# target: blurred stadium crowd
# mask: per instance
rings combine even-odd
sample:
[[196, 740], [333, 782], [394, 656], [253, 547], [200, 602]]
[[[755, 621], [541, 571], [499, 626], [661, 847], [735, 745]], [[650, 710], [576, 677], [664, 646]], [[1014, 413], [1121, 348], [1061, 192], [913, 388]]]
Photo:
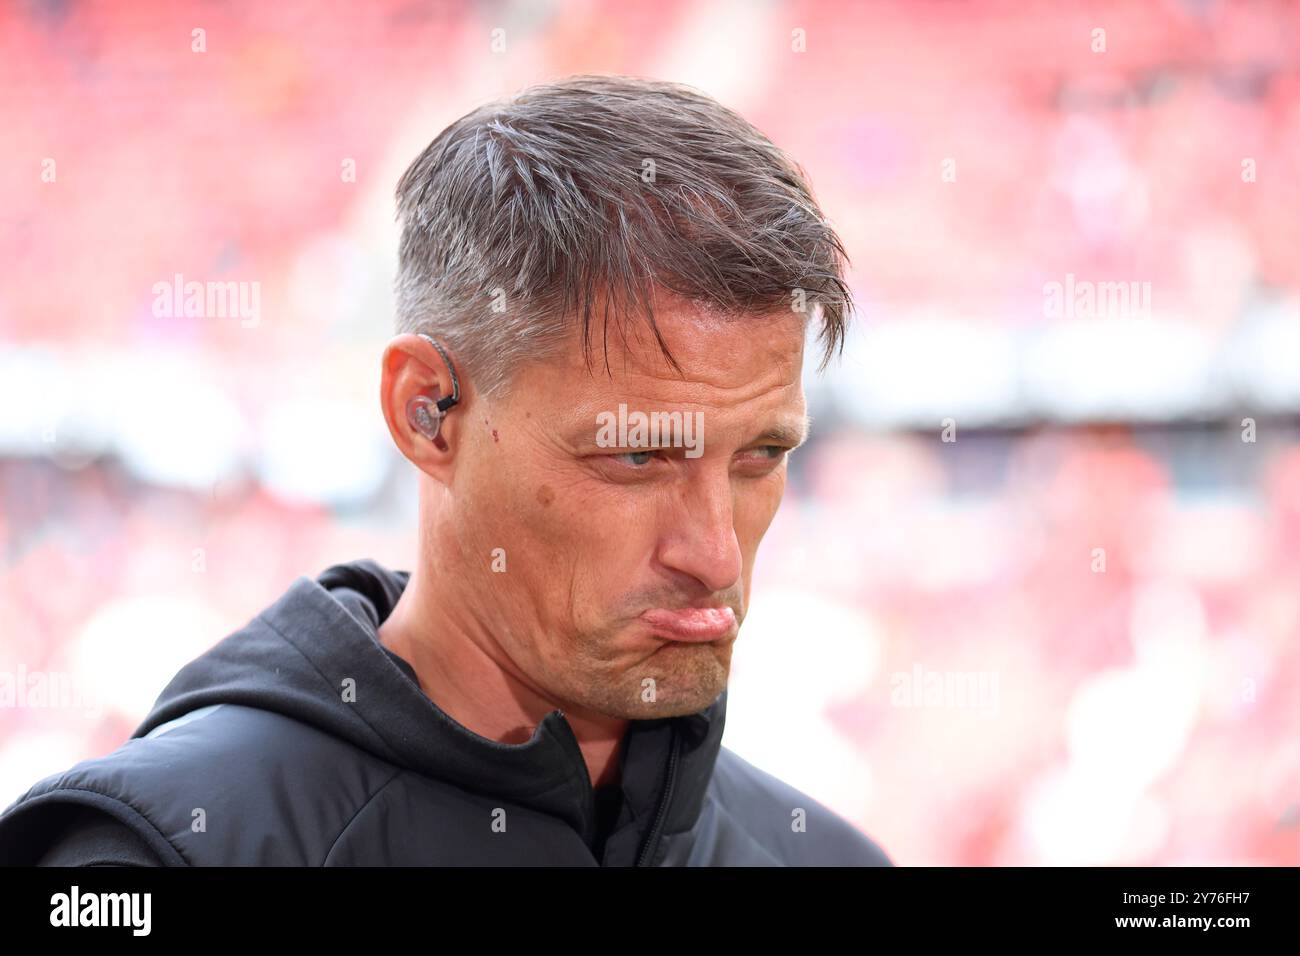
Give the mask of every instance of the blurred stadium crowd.
[[[736, 655], [725, 744], [857, 821], [902, 864], [1300, 863], [1300, 137], [1300, 9], [1288, 3], [1159, 2], [1073, 5], [994, 3], [420, 3], [407, 0], [323, 13], [313, 4], [24, 3], [0, 8], [0, 263], [0, 671], [13, 687], [75, 685], [0, 709], [0, 803], [6, 804], [41, 776], [120, 745], [177, 668], [276, 598], [296, 576], [365, 555], [407, 569], [414, 555], [415, 487], [378, 414], [378, 357], [390, 330], [396, 242], [391, 193], [402, 168], [445, 125], [480, 102], [568, 72], [643, 73], [693, 83], [744, 113], [803, 165], [849, 252], [860, 312], [842, 362], [806, 381], [815, 434], [792, 460], [787, 499], [760, 552], [749, 615]], [[188, 316], [157, 303], [175, 279], [257, 284], [257, 312]]]

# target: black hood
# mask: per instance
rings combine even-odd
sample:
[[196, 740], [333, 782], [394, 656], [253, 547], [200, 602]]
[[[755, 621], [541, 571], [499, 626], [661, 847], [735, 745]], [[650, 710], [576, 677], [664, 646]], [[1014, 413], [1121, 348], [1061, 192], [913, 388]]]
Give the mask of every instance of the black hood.
[[[391, 763], [474, 792], [496, 796], [564, 819], [588, 841], [596, 827], [593, 792], [586, 765], [571, 727], [559, 709], [548, 713], [527, 743], [512, 746], [480, 737], [450, 718], [421, 690], [409, 665], [378, 642], [378, 628], [392, 610], [409, 579], [409, 572], [388, 570], [371, 559], [331, 566], [316, 579], [300, 576], [275, 603], [179, 671], [131, 737], [139, 737], [198, 708], [225, 703], [270, 710], [321, 729]], [[663, 812], [664, 833], [689, 829], [696, 819], [720, 747], [726, 700], [726, 690], [708, 708], [690, 716], [632, 721], [620, 757], [624, 797], [639, 822]], [[671, 801], [666, 809], [658, 806], [671, 768]], [[345, 699], [345, 688], [352, 688], [355, 700]]]

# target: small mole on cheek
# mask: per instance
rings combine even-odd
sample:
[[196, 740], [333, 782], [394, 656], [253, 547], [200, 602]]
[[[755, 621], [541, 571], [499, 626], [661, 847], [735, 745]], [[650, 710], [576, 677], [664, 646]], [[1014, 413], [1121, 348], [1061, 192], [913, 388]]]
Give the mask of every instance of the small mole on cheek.
[[495, 442], [499, 442], [499, 438], [498, 433], [496, 429], [492, 429], [492, 435]]
[[526, 418], [531, 418], [531, 412], [526, 411]]
[[537, 492], [537, 499], [544, 508], [548, 506], [555, 500], [555, 493], [548, 485], [542, 485]]

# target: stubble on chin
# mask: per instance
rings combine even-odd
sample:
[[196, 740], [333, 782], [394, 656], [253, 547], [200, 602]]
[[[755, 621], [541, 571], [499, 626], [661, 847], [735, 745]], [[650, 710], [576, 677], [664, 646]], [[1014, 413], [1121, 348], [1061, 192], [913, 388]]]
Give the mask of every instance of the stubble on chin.
[[730, 663], [730, 646], [667, 644], [655, 653], [617, 677], [602, 681], [594, 680], [578, 691], [582, 695], [579, 702], [597, 712], [624, 719], [648, 720], [696, 713], [708, 707], [726, 687]]

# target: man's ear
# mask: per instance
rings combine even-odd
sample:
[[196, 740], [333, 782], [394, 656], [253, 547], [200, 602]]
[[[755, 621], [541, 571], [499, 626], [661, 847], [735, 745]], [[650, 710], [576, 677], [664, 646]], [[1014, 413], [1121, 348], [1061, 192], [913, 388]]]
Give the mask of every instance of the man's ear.
[[[420, 470], [444, 483], [450, 480], [450, 470], [455, 458], [458, 440], [464, 433], [460, 425], [472, 402], [472, 385], [458, 366], [457, 373], [460, 389], [460, 401], [448, 409], [440, 424], [437, 437], [430, 441], [408, 414], [412, 399], [424, 394], [436, 400], [453, 394], [452, 374], [447, 364], [434, 346], [419, 335], [404, 333], [393, 338], [386, 346], [381, 361], [380, 403], [391, 436], [400, 452]], [[453, 363], [456, 357], [440, 342]]]

